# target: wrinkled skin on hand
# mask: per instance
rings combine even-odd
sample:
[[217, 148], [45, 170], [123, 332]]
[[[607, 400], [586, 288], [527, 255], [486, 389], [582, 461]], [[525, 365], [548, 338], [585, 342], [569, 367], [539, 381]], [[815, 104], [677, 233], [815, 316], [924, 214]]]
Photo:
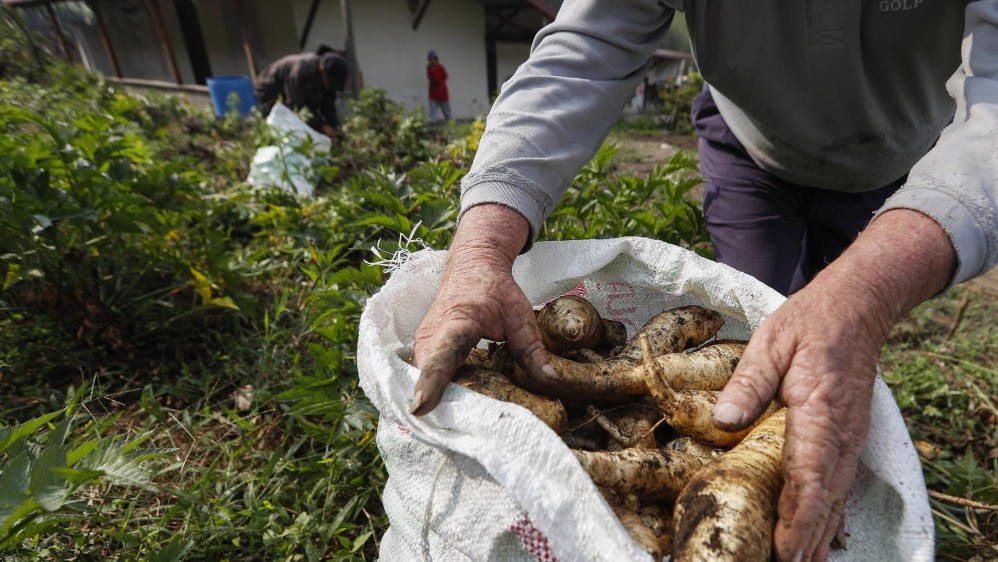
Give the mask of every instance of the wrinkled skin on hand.
[[542, 371], [548, 362], [535, 322], [532, 306], [515, 281], [511, 273], [513, 261], [529, 235], [529, 228], [522, 216], [508, 208], [498, 205], [479, 205], [466, 212], [450, 249], [440, 287], [415, 336], [413, 362], [421, 371], [409, 409], [416, 415], [424, 415], [436, 407], [447, 385], [472, 348], [483, 338], [498, 341], [506, 341], [514, 357], [528, 373], [541, 380], [545, 377]]
[[885, 213], [838, 259], [801, 290], [790, 298], [753, 334], [731, 381], [718, 399], [714, 412], [715, 425], [728, 430], [743, 427], [756, 418], [770, 400], [777, 398], [788, 406], [786, 442], [784, 448], [784, 487], [778, 504], [779, 518], [774, 537], [777, 555], [783, 561], [826, 560], [833, 537], [844, 541], [842, 508], [853, 482], [870, 423], [872, 390], [880, 351], [894, 322], [917, 304], [947, 286], [955, 263], [955, 253], [946, 233], [931, 219], [914, 211], [898, 210]]

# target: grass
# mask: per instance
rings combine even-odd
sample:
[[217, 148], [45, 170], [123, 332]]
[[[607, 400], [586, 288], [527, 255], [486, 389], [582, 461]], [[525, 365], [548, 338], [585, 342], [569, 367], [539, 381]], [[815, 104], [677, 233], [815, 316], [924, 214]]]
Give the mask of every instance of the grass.
[[[957, 286], [940, 297], [922, 304], [895, 331], [895, 336], [882, 351], [881, 364], [884, 378], [897, 401], [922, 458], [925, 477], [932, 494], [932, 505], [937, 531], [937, 556], [943, 560], [966, 560], [983, 546], [994, 545], [998, 537], [998, 487], [998, 401], [998, 327], [993, 323], [998, 311], [998, 301]], [[955, 322], [965, 298], [965, 313], [960, 321]], [[971, 500], [981, 505], [973, 507], [960, 500]]]

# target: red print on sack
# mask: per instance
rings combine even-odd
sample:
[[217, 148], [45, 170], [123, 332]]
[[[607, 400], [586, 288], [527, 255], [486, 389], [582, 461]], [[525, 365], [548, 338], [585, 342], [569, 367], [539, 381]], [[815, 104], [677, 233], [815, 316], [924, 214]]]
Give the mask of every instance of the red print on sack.
[[596, 289], [598, 291], [606, 293], [607, 305], [607, 313], [615, 317], [632, 314], [636, 311], [636, 307], [632, 306], [623, 306], [618, 309], [614, 308], [614, 301], [633, 298], [637, 294], [634, 286], [626, 283], [618, 282], [609, 282], [607, 283], [598, 283]]
[[538, 562], [557, 562], [557, 559], [551, 551], [547, 538], [538, 531], [533, 525], [526, 513], [522, 513], [518, 519], [510, 525], [510, 529], [519, 537], [523, 546], [526, 551], [535, 556]]
[[584, 283], [580, 283], [575, 287], [564, 294], [544, 302], [541, 306], [545, 306], [556, 299], [567, 295], [576, 296], [580, 297], [585, 298], [587, 294], [587, 290]]
[[566, 293], [566, 295], [572, 295], [582, 297], [586, 297], [587, 293], [587, 289], [584, 283], [578, 283], [578, 285]]

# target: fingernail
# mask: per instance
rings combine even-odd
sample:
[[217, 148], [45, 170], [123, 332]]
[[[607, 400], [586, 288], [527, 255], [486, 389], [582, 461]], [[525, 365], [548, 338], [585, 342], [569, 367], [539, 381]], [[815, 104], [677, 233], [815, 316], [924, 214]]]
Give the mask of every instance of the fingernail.
[[847, 535], [844, 530], [840, 529], [836, 536], [837, 547], [843, 550], [848, 550], [847, 539]]
[[803, 551], [797, 551], [792, 560], [792, 562], [800, 562], [803, 558]]
[[423, 391], [417, 391], [414, 396], [410, 404], [409, 409], [409, 413], [416, 416], [416, 413], [423, 405], [425, 401], [425, 396]]
[[723, 402], [715, 405], [713, 412], [713, 420], [718, 423], [729, 426], [740, 426], [745, 415], [743, 411], [737, 406], [730, 402]]
[[558, 380], [559, 376], [555, 369], [550, 364], [546, 364], [540, 369], [546, 377], [553, 380]]

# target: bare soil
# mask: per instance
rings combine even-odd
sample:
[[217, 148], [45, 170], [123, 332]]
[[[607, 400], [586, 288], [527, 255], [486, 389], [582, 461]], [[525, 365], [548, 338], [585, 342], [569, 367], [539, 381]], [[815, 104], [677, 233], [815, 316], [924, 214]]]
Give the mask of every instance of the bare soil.
[[616, 160], [619, 172], [623, 175], [641, 177], [649, 174], [655, 166], [665, 162], [680, 150], [696, 153], [698, 142], [697, 137], [688, 135], [668, 135], [614, 134], [609, 140], [618, 145]]

